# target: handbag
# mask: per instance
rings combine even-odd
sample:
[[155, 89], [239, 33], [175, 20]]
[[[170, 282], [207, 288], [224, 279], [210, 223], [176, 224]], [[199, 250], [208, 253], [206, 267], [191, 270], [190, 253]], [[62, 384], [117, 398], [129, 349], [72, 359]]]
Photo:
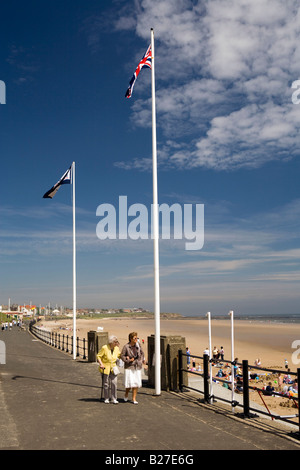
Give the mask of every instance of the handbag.
[[119, 366], [120, 368], [124, 368], [124, 364], [123, 360], [119, 358], [119, 360], [118, 358], [116, 362], [117, 366]]
[[116, 366], [114, 366], [113, 369], [113, 373], [114, 375], [118, 375], [120, 372], [119, 368]]

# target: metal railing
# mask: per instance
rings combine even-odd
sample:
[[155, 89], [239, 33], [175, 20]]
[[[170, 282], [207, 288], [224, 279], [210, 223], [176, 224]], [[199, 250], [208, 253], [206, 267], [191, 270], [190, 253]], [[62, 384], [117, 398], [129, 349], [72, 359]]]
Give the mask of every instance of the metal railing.
[[[190, 370], [183, 367], [183, 356], [189, 356], [180, 350], [178, 352], [178, 367], [179, 389], [182, 393], [186, 388], [200, 393], [204, 395], [204, 402], [213, 404], [214, 398], [231, 404], [233, 408], [242, 406], [244, 418], [249, 418], [258, 416], [250, 412], [258, 413], [262, 415], [266, 415], [273, 420], [280, 420], [298, 427], [298, 432], [300, 435], [300, 416], [299, 409], [300, 401], [299, 394], [295, 397], [282, 393], [272, 391], [272, 395], [279, 396], [284, 399], [293, 400], [298, 412], [294, 415], [283, 416], [271, 413], [263, 398], [266, 394], [266, 390], [249, 384], [249, 370], [257, 370], [269, 372], [276, 374], [284, 374], [285, 372], [280, 370], [258, 367], [249, 365], [247, 360], [244, 360], [240, 363], [225, 360], [221, 361], [231, 365], [242, 366], [242, 373], [240, 377], [241, 389], [243, 400], [242, 404], [235, 400], [229, 400], [221, 396], [217, 396], [215, 392], [218, 387], [214, 387], [214, 395], [211, 394], [209, 367], [210, 363], [215, 363], [215, 359], [209, 359], [209, 355], [199, 356], [193, 356], [194, 358], [203, 360], [203, 372], [201, 373]], [[185, 373], [203, 377], [203, 391], [184, 384], [183, 377], [184, 372]], [[260, 410], [250, 405], [249, 390], [253, 390], [258, 392], [267, 411]], [[235, 391], [236, 383], [236, 378], [234, 377], [233, 381], [224, 379], [215, 375], [212, 380], [217, 380], [222, 383], [226, 384], [229, 388], [233, 386]], [[298, 368], [296, 373], [290, 372], [288, 375], [295, 376], [298, 384], [300, 379], [300, 369]], [[292, 421], [291, 418], [298, 418], [298, 422]]]
[[[50, 345], [51, 346], [67, 353], [73, 354], [73, 336], [62, 334], [44, 329], [34, 325], [34, 322], [31, 322], [30, 327], [29, 327], [32, 334], [42, 341]], [[82, 357], [83, 359], [87, 359], [87, 340], [84, 338], [82, 339], [78, 337], [76, 339], [76, 357]]]

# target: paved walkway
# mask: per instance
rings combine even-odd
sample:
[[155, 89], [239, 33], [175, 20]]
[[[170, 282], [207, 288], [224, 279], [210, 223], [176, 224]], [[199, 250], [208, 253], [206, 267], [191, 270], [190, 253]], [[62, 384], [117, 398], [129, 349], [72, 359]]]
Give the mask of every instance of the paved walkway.
[[71, 356], [52, 348], [36, 339], [29, 332], [19, 331], [16, 326], [12, 331], [0, 332], [0, 340], [4, 341], [6, 346], [6, 364], [0, 364], [0, 449], [15, 450], [93, 450], [107, 449], [116, 451], [152, 450], [167, 451], [205, 450], [300, 450], [300, 441], [285, 437], [266, 426], [254, 426], [251, 421], [233, 417], [231, 413], [213, 411], [209, 405], [201, 404], [189, 394], [180, 394], [164, 392], [158, 397], [154, 395], [154, 391], [145, 384], [138, 394], [139, 405], [123, 402], [124, 388], [120, 376], [118, 387], [119, 405], [100, 403], [100, 380], [97, 365], [78, 359], [74, 361]]

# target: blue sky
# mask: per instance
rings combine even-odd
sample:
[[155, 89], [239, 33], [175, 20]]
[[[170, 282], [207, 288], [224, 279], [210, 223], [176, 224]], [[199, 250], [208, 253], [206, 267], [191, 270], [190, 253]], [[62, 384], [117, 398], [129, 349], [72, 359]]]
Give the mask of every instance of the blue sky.
[[153, 310], [153, 244], [151, 240], [98, 240], [96, 208], [107, 202], [117, 207], [119, 196], [127, 195], [129, 205], [140, 202], [150, 208], [152, 202], [151, 77], [149, 68], [139, 74], [131, 100], [125, 99], [124, 95], [135, 68], [150, 43], [150, 27], [155, 30], [158, 169], [159, 203], [205, 204], [205, 242], [202, 251], [185, 251], [184, 240], [160, 240], [160, 259], [161, 310], [189, 315], [224, 314], [233, 309], [237, 314], [299, 313], [299, 229], [300, 201], [299, 192], [300, 106], [292, 103], [292, 83], [300, 78], [300, 9], [297, 1], [265, 0], [192, 1], [148, 0], [75, 0], [11, 1], [1, 5], [0, 79], [6, 83], [6, 104], [0, 106], [1, 183], [0, 188], [0, 303], [13, 302], [72, 306], [72, 202], [70, 185], [61, 188], [52, 201], [41, 197], [63, 174], [72, 162], [76, 162], [77, 307], [123, 307], [142, 306]]

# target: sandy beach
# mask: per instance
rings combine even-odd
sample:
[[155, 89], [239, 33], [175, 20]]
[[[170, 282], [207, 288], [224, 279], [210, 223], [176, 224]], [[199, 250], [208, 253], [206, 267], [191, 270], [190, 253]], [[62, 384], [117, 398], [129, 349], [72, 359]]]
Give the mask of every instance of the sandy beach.
[[[292, 363], [292, 355], [295, 350], [291, 347], [294, 340], [300, 340], [300, 324], [261, 322], [246, 320], [234, 320], [234, 355], [241, 362], [246, 359], [253, 365], [257, 358], [261, 358], [262, 367], [284, 369], [284, 362], [286, 358], [292, 372], [296, 372], [298, 365]], [[147, 338], [155, 333], [154, 319], [142, 318], [105, 318], [100, 320], [78, 319], [76, 323], [77, 328], [76, 335], [80, 338], [87, 338], [88, 331], [95, 330], [99, 327], [111, 334], [115, 334], [119, 339], [120, 345], [123, 346], [128, 340], [128, 334], [132, 331], [137, 331], [140, 340], [144, 340], [144, 349], [147, 356]], [[209, 346], [208, 325], [207, 319], [181, 318], [183, 319], [161, 319], [161, 335], [179, 335], [184, 337], [192, 355], [202, 356], [205, 348]], [[212, 347], [224, 347], [226, 360], [231, 360], [231, 330], [230, 319], [224, 320], [212, 319], [211, 324]], [[63, 333], [72, 335], [72, 319], [68, 320], [42, 322], [45, 327], [59, 330]], [[300, 362], [300, 352], [297, 358]]]

